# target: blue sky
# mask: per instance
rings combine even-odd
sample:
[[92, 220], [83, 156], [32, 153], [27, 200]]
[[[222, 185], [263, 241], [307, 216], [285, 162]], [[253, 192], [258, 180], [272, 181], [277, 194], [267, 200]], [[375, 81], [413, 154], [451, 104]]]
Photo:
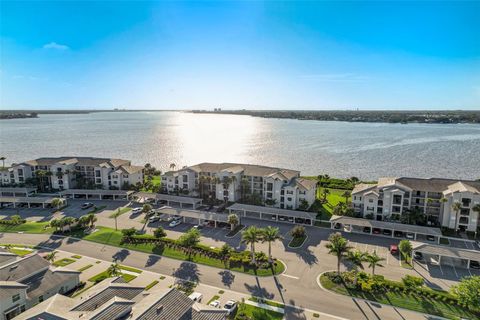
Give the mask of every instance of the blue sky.
[[0, 68], [0, 108], [92, 108], [175, 109], [204, 108], [291, 109], [480, 109], [480, 2], [410, 2], [353, 2], [147, 2], [105, 1], [1, 2], [0, 33], [1, 45]]

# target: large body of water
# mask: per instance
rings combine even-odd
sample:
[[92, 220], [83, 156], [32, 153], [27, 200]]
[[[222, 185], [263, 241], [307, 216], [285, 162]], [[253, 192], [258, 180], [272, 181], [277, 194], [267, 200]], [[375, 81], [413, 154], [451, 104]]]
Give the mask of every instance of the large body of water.
[[112, 113], [70, 114], [66, 115], [41, 115], [36, 119], [17, 119], [0, 121], [0, 155], [7, 157], [6, 163], [23, 161], [44, 156], [87, 156], [114, 157], [130, 159], [136, 164], [142, 165], [149, 162], [163, 171], [168, 170], [169, 163], [175, 163], [178, 167], [204, 162], [234, 162], [260, 164], [301, 170], [303, 175], [316, 175], [326, 173], [331, 176], [346, 177], [354, 176], [371, 180], [384, 176], [448, 177], [453, 178], [475, 179], [480, 178], [480, 125], [466, 124], [447, 125], [437, 124], [400, 124], [303, 121], [288, 119], [269, 119], [232, 115], [198, 114], [178, 112], [120, 112]]

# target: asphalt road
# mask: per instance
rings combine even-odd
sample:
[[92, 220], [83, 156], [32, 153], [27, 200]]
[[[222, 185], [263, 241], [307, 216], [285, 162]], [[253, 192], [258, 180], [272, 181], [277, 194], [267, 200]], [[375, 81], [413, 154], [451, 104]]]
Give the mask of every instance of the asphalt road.
[[304, 308], [318, 311], [329, 315], [329, 318], [340, 319], [362, 319], [371, 320], [390, 319], [394, 320], [401, 319], [436, 319], [430, 316], [373, 303], [338, 295], [322, 290], [318, 285], [316, 280], [319, 274], [335, 264], [335, 257], [327, 255], [320, 256], [327, 263], [307, 265], [302, 269], [291, 269], [287, 261], [289, 268], [284, 275], [273, 277], [257, 277], [235, 272], [228, 272], [224, 270], [149, 254], [103, 245], [86, 241], [41, 234], [1, 234], [0, 243], [20, 243], [58, 249], [105, 260], [118, 259], [125, 265], [199, 282], [213, 286], [284, 302], [288, 306], [286, 319], [306, 319], [304, 314], [297, 308]]

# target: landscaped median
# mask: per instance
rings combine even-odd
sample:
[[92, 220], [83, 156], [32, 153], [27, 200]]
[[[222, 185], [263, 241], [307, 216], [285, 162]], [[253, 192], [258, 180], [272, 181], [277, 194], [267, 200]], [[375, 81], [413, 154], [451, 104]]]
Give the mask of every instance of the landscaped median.
[[384, 304], [407, 309], [423, 313], [444, 317], [450, 319], [457, 319], [461, 318], [476, 319], [480, 319], [480, 310], [472, 308], [460, 302], [458, 298], [452, 294], [444, 291], [436, 290], [426, 287], [423, 283], [423, 279], [411, 276], [406, 276], [402, 282], [393, 281], [386, 279], [382, 276], [376, 275], [372, 276], [363, 272], [343, 272], [340, 277], [336, 272], [327, 272], [320, 275], [319, 282], [324, 289], [346, 296], [364, 299]]

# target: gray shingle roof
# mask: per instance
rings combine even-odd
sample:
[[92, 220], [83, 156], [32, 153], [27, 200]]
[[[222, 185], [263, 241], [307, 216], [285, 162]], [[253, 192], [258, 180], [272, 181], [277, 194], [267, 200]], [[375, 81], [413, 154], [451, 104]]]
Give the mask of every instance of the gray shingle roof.
[[71, 281], [74, 279], [79, 277], [80, 272], [76, 271], [64, 270], [52, 270], [48, 269], [37, 273], [31, 277], [30, 277], [21, 281], [29, 287], [27, 291], [28, 295], [28, 299], [31, 300], [35, 298], [45, 294], [45, 292], [49, 292], [53, 289], [57, 288], [63, 284]]
[[29, 255], [15, 261], [7, 263], [0, 267], [0, 281], [18, 281], [27, 277], [28, 277], [34, 273], [38, 272], [42, 269], [45, 269], [49, 267], [49, 263], [47, 261], [37, 254]]
[[141, 287], [133, 287], [129, 285], [117, 284], [113, 285], [112, 285], [97, 293], [74, 307], [71, 311], [92, 311], [98, 308], [107, 302], [114, 297], [118, 297], [130, 300], [134, 298], [145, 289]]
[[442, 192], [447, 189], [448, 186], [458, 182], [462, 182], [477, 189], [480, 189], [480, 182], [475, 181], [461, 180], [445, 179], [435, 178], [427, 179], [413, 178], [404, 177], [396, 179], [397, 181], [410, 188], [414, 190], [428, 191], [433, 192]]
[[108, 302], [100, 309], [96, 311], [96, 312], [89, 316], [89, 320], [109, 320], [116, 319], [120, 316], [129, 313], [132, 307], [135, 302], [133, 301], [123, 299], [115, 297]]

